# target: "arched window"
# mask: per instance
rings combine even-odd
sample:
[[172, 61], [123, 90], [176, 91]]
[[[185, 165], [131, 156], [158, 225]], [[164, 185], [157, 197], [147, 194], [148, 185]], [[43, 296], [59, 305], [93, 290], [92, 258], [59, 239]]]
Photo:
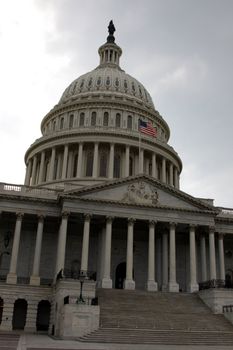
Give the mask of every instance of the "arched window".
[[86, 115], [82, 112], [81, 114], [80, 112], [80, 117], [79, 126], [84, 126], [85, 116]]
[[120, 127], [121, 125], [121, 117], [120, 113], [117, 113], [116, 116], [116, 127]]
[[72, 128], [73, 126], [74, 119], [74, 115], [72, 113], [69, 117], [69, 128]]
[[127, 119], [127, 127], [128, 129], [132, 129], [132, 116], [129, 115]]
[[121, 159], [120, 154], [115, 154], [114, 159], [114, 177], [116, 178], [120, 178], [121, 166]]
[[53, 123], [53, 131], [55, 131], [56, 127], [56, 120], [54, 120]]
[[96, 112], [92, 112], [91, 117], [91, 126], [95, 126], [96, 124]]
[[133, 167], [134, 163], [133, 158], [134, 157], [130, 156], [129, 161], [129, 176], [135, 175], [134, 174]]
[[108, 155], [106, 151], [102, 151], [100, 154], [100, 167], [99, 176], [102, 177], [107, 177], [107, 169], [108, 159]]
[[63, 116], [60, 120], [60, 129], [63, 129], [64, 127], [64, 120]]
[[103, 125], [104, 126], [108, 126], [109, 120], [109, 113], [108, 112], [104, 112]]
[[93, 152], [92, 150], [88, 150], [86, 156], [86, 176], [90, 177], [91, 175], [92, 177], [93, 161]]

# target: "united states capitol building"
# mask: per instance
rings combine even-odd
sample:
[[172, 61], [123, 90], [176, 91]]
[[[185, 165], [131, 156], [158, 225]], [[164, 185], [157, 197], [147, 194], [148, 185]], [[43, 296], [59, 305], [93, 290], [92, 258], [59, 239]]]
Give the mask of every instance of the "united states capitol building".
[[[21, 330], [35, 332], [44, 331], [62, 338], [85, 334], [84, 328], [90, 332], [100, 327], [101, 304], [97, 305], [98, 292], [111, 293], [142, 293], [152, 295], [198, 295], [214, 313], [222, 313], [224, 308], [233, 303], [233, 210], [214, 206], [213, 200], [194, 197], [182, 191], [180, 184], [180, 175], [182, 171], [182, 162], [178, 154], [169, 143], [170, 131], [168, 124], [156, 109], [149, 93], [143, 85], [120, 67], [121, 48], [115, 43], [114, 28], [110, 22], [108, 39], [99, 49], [100, 64], [93, 70], [77, 78], [65, 89], [59, 101], [41, 121], [41, 136], [25, 152], [26, 173], [24, 185], [0, 183], [0, 331]], [[139, 121], [152, 126], [155, 131], [155, 136], [139, 130]]]

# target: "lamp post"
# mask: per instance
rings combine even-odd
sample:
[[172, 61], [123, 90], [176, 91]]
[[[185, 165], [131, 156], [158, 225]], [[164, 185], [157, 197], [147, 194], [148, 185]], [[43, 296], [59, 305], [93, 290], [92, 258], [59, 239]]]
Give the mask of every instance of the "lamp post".
[[84, 304], [85, 302], [84, 298], [83, 300], [83, 296], [82, 294], [84, 281], [86, 278], [86, 271], [82, 271], [81, 269], [79, 276], [80, 286], [80, 295], [77, 301], [77, 303], [81, 303]]

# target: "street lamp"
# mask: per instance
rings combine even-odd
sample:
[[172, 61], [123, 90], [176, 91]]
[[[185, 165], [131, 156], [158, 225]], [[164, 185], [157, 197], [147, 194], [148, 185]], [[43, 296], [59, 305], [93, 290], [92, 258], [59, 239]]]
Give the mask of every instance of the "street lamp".
[[83, 304], [85, 303], [85, 299], [84, 301], [82, 294], [84, 281], [86, 278], [86, 271], [82, 271], [81, 269], [79, 276], [80, 286], [80, 295], [77, 301], [77, 303]]

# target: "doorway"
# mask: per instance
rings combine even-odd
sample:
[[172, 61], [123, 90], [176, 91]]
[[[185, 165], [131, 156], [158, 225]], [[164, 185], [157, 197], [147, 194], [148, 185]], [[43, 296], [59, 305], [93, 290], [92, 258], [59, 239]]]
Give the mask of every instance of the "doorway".
[[37, 331], [48, 331], [49, 328], [50, 314], [51, 305], [49, 301], [45, 300], [41, 300], [38, 304], [37, 314], [37, 318], [36, 325]]
[[27, 307], [28, 305], [26, 300], [24, 299], [17, 299], [14, 304], [13, 318], [12, 323], [13, 330], [23, 330], [25, 326], [26, 322], [27, 311]]
[[117, 265], [119, 266], [116, 267], [115, 280], [115, 288], [118, 289], [123, 289], [124, 287], [124, 281], [126, 277], [126, 262], [123, 262]]

